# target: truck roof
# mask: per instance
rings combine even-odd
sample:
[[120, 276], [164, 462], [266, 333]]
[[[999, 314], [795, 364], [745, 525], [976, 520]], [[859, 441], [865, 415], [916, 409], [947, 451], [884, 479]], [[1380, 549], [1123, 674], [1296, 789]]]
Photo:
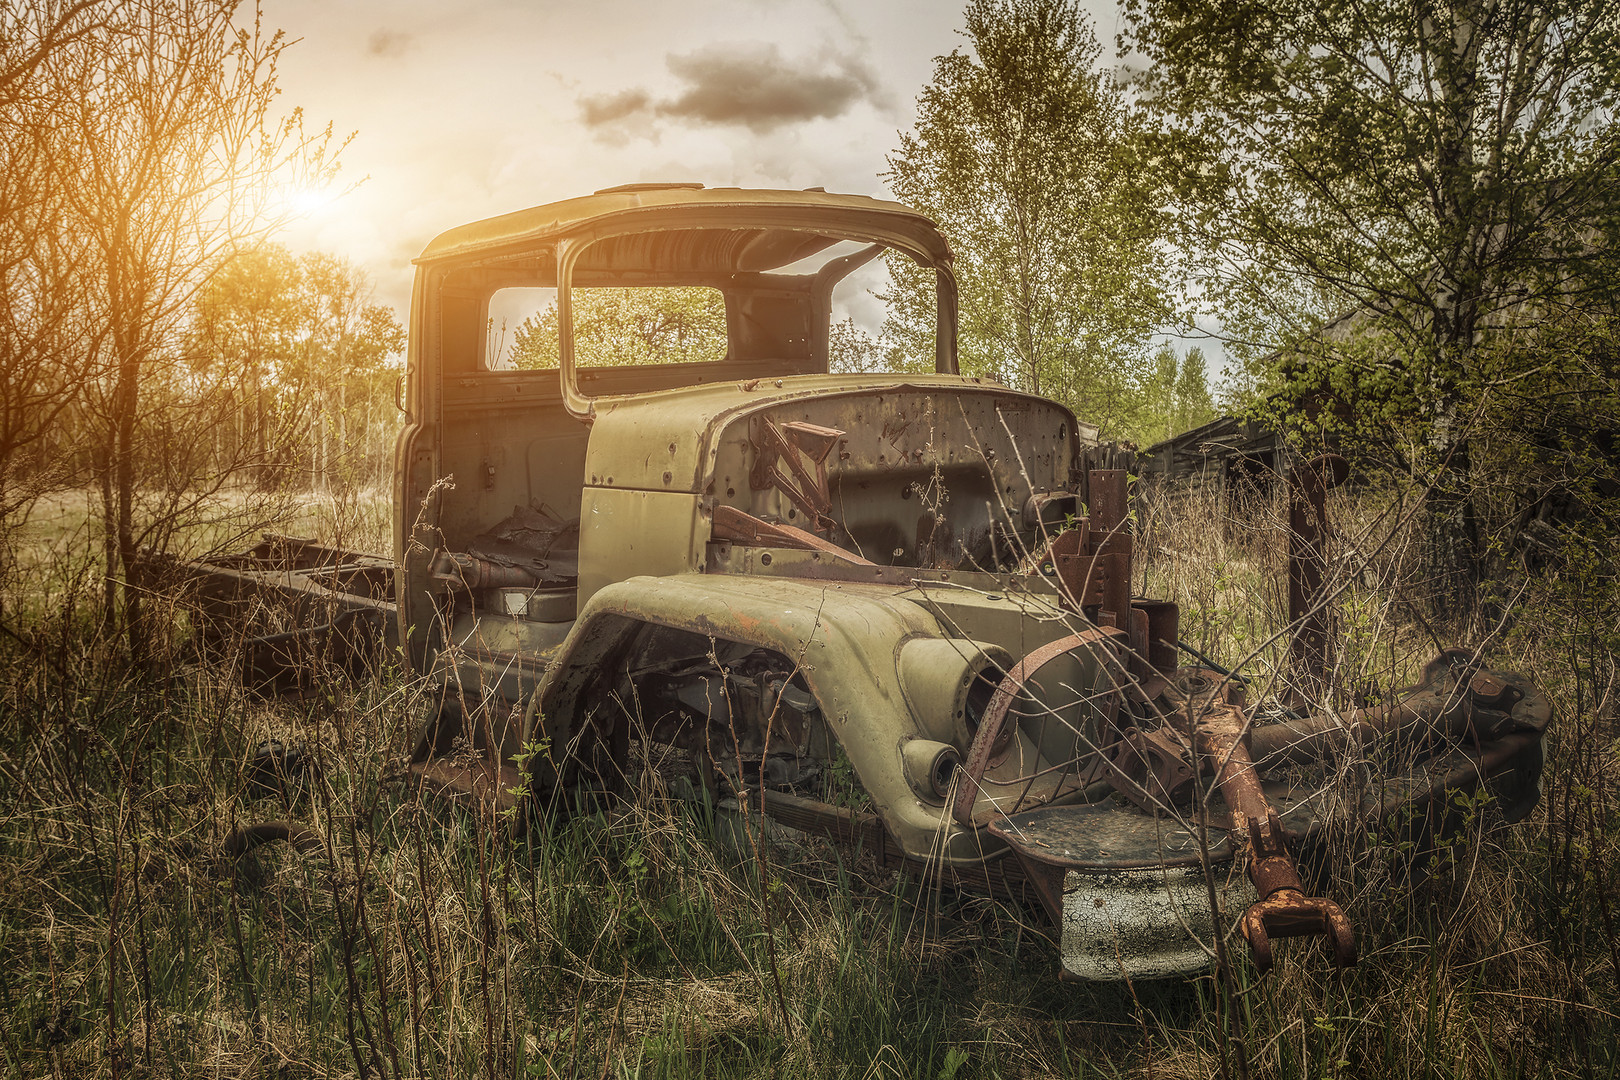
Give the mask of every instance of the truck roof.
[[948, 245], [931, 219], [901, 204], [863, 196], [808, 190], [706, 188], [698, 184], [631, 184], [474, 222], [446, 231], [431, 241], [416, 260], [419, 264], [518, 254], [538, 243], [563, 237], [670, 231], [705, 234], [706, 239], [612, 246], [623, 249], [612, 253], [601, 251], [591, 262], [624, 260], [626, 269], [651, 259], [663, 269], [732, 272], [767, 271], [783, 267], [846, 238], [886, 243], [913, 250], [934, 265], [947, 265], [951, 258]]

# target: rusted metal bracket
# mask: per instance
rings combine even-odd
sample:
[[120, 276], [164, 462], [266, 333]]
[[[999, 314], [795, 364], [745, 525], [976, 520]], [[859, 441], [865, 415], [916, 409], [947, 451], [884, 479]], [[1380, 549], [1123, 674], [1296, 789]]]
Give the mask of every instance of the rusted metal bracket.
[[1104, 749], [1105, 776], [1125, 798], [1151, 814], [1163, 813], [1172, 806], [1185, 805], [1192, 795], [1198, 774], [1184, 736], [1168, 726], [1160, 729], [1130, 728], [1119, 739]]
[[1090, 506], [1089, 525], [1089, 547], [1092, 554], [1113, 559], [1111, 570], [1104, 575], [1100, 601], [1101, 615], [1113, 615], [1112, 624], [1128, 630], [1131, 590], [1133, 540], [1129, 530], [1125, 470], [1093, 470], [1089, 477]]
[[847, 562], [857, 565], [870, 566], [874, 564], [855, 553], [830, 542], [808, 531], [784, 524], [772, 524], [727, 504], [717, 504], [712, 511], [711, 538], [753, 546], [763, 546], [799, 550], [812, 550], [834, 555]]
[[777, 488], [803, 513], [816, 531], [825, 531], [835, 524], [830, 518], [831, 500], [825, 460], [845, 431], [801, 421], [779, 423], [764, 415], [751, 418], [750, 434], [755, 453], [750, 473], [750, 487], [757, 492]]
[[1241, 834], [1246, 850], [1249, 876], [1260, 896], [1242, 915], [1241, 926], [1257, 968], [1263, 973], [1273, 966], [1272, 939], [1279, 938], [1324, 935], [1331, 950], [1336, 967], [1353, 966], [1357, 959], [1356, 934], [1348, 918], [1335, 902], [1326, 898], [1307, 896], [1284, 840], [1277, 814], [1269, 810], [1265, 821], [1249, 818]]
[[1348, 462], [1338, 454], [1321, 454], [1295, 466], [1289, 473], [1289, 542], [1288, 575], [1291, 668], [1297, 694], [1303, 698], [1319, 696], [1325, 685], [1333, 642], [1331, 621], [1323, 590], [1332, 545], [1325, 510], [1326, 491], [1343, 483], [1348, 475]]
[[1177, 644], [1180, 620], [1177, 605], [1164, 600], [1131, 599], [1133, 546], [1127, 515], [1126, 473], [1122, 470], [1094, 470], [1089, 474], [1090, 514], [1054, 538], [1047, 551], [1042, 572], [1056, 579], [1065, 604], [1101, 626], [1119, 628], [1128, 634], [1128, 665], [1131, 674], [1141, 681], [1172, 674], [1178, 667]]

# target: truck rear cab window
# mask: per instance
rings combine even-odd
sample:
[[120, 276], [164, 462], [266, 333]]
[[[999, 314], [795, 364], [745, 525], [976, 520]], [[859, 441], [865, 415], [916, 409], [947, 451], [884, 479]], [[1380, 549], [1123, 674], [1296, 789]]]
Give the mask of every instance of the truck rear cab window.
[[[575, 357], [580, 368], [593, 368], [718, 362], [727, 359], [728, 342], [725, 294], [710, 286], [577, 287], [573, 289]], [[503, 288], [490, 298], [486, 370], [552, 370], [559, 367], [559, 332], [555, 288]]]

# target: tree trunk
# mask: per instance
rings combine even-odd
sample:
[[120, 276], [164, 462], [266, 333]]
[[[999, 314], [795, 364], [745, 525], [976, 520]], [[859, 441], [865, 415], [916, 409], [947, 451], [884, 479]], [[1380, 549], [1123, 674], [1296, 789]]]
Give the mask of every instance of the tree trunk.
[[119, 350], [117, 381], [113, 398], [115, 414], [113, 495], [116, 501], [116, 529], [118, 561], [123, 581], [123, 617], [126, 640], [131, 659], [138, 665], [147, 659], [147, 635], [143, 619], [142, 584], [139, 580], [133, 524], [136, 417], [139, 400], [140, 360], [126, 347]]
[[1476, 517], [1469, 441], [1463, 428], [1454, 394], [1443, 394], [1435, 406], [1425, 464], [1432, 485], [1427, 493], [1422, 555], [1423, 570], [1432, 610], [1437, 619], [1454, 626], [1465, 622], [1474, 614], [1483, 565]]
[[1436, 148], [1436, 174], [1441, 178], [1436, 215], [1446, 239], [1433, 285], [1434, 368], [1429, 382], [1432, 401], [1425, 468], [1433, 485], [1427, 494], [1423, 560], [1433, 611], [1438, 618], [1453, 625], [1467, 621], [1475, 609], [1481, 566], [1469, 444], [1457, 388], [1471, 362], [1479, 316], [1479, 298], [1487, 291], [1477, 262], [1477, 173], [1474, 143], [1480, 86], [1479, 53], [1483, 35], [1466, 9], [1455, 9], [1446, 22], [1425, 21], [1423, 28], [1437, 58], [1443, 121]]
[[348, 447], [347, 426], [347, 373], [343, 372], [340, 376], [338, 387], [339, 391], [337, 447], [340, 463], [344, 458]]
[[116, 626], [118, 590], [117, 516], [113, 494], [111, 454], [104, 448], [97, 448], [92, 454], [101, 498], [103, 563], [104, 569], [102, 611], [102, 627], [108, 629]]
[[324, 395], [321, 390], [317, 389], [314, 402], [313, 415], [314, 436], [311, 449], [311, 492], [320, 492], [323, 488], [322, 478], [325, 464], [326, 446], [326, 418], [324, 408]]

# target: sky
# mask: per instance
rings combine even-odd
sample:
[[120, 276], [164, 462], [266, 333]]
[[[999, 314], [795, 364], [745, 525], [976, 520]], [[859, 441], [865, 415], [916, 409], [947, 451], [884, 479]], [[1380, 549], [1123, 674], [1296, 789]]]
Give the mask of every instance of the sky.
[[[467, 222], [632, 181], [698, 181], [712, 186], [811, 187], [885, 197], [884, 162], [912, 121], [916, 96], [931, 78], [934, 58], [964, 46], [961, 3], [950, 0], [578, 0], [265, 0], [265, 20], [298, 41], [282, 57], [279, 73], [283, 109], [303, 108], [306, 123], [354, 136], [342, 155], [337, 197], [318, 201], [281, 238], [295, 251], [321, 250], [343, 256], [370, 273], [378, 299], [407, 314], [412, 279], [411, 261], [437, 233]], [[1089, 0], [1099, 39], [1110, 47], [1118, 27], [1114, 4]]]

